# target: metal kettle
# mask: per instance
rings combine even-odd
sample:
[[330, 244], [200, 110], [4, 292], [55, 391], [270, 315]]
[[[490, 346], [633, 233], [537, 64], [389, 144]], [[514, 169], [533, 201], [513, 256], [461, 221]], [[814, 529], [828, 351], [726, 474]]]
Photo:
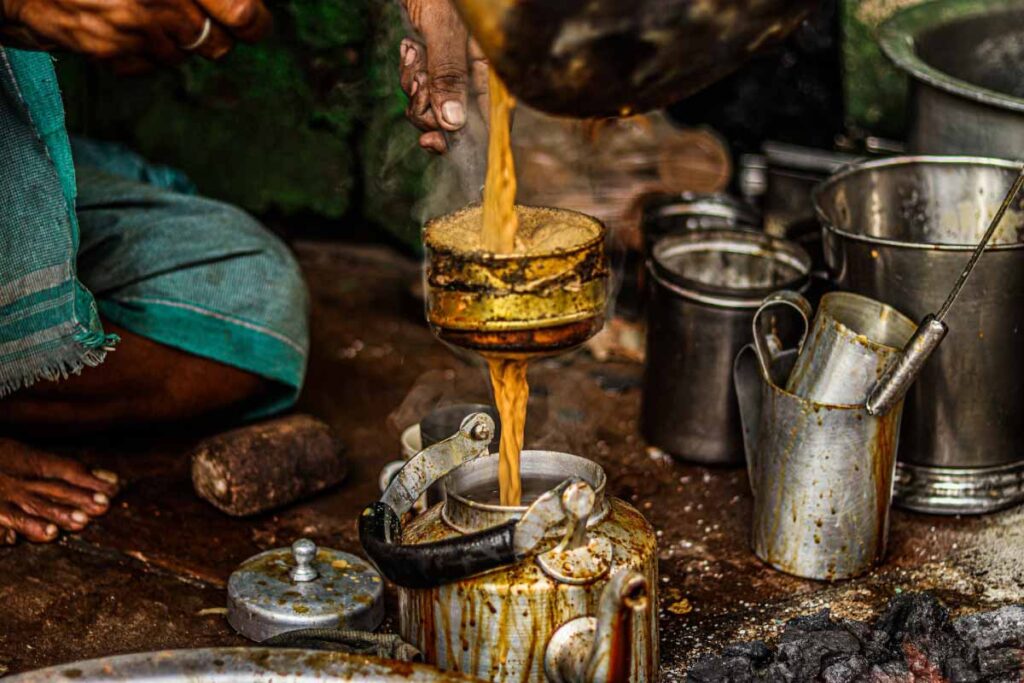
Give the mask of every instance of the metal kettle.
[[[495, 424], [485, 413], [468, 416], [457, 434], [417, 454], [394, 476], [380, 500], [367, 508], [358, 521], [363, 549], [383, 574], [399, 587], [399, 633], [422, 652], [426, 661], [446, 671], [457, 671], [499, 683], [644, 683], [657, 678], [657, 563], [655, 534], [644, 518], [626, 503], [605, 495], [606, 475], [596, 463], [570, 454], [524, 450], [522, 460], [524, 491], [541, 491], [528, 507], [516, 508], [480, 502], [479, 493], [496, 487], [496, 455], [486, 451]], [[405, 525], [401, 520], [426, 488], [441, 478], [447, 499]]]
[[657, 108], [691, 94], [730, 73], [755, 52], [789, 34], [817, 2], [811, 0], [453, 0], [469, 29], [512, 93], [531, 106], [552, 114], [580, 117], [627, 115]]

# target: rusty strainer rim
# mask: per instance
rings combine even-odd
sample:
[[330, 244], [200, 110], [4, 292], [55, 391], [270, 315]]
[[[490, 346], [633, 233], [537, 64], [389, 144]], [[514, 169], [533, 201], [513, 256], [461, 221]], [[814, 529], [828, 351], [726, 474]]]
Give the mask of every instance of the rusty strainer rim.
[[482, 208], [477, 204], [428, 222], [424, 232], [427, 261], [425, 270], [427, 319], [433, 327], [450, 330], [481, 332], [506, 332], [562, 326], [603, 317], [606, 305], [608, 272], [604, 245], [605, 227], [597, 219], [571, 210], [517, 205], [521, 225], [545, 226], [548, 219], [572, 226], [580, 233], [577, 240], [562, 240], [558, 246], [520, 254], [492, 254], [464, 243], [445, 239], [468, 221], [479, 225]]

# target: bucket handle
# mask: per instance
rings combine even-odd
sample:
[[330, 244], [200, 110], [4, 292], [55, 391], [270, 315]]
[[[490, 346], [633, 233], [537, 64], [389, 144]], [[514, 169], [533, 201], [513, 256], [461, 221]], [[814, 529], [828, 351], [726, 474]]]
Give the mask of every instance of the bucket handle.
[[773, 381], [772, 368], [779, 356], [785, 349], [776, 329], [766, 330], [762, 316], [766, 311], [782, 307], [793, 309], [798, 313], [802, 323], [802, 329], [796, 349], [798, 355], [801, 352], [809, 331], [810, 321], [813, 316], [813, 308], [807, 299], [797, 292], [789, 290], [781, 290], [771, 294], [764, 299], [753, 316], [752, 329], [755, 349], [763, 375], [768, 381]]

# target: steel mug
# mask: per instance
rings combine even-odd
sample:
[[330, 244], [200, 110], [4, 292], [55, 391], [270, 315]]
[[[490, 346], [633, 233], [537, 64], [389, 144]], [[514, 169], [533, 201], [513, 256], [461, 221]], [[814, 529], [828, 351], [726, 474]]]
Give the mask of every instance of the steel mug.
[[904, 347], [916, 329], [916, 324], [890, 306], [865, 296], [844, 292], [833, 292], [822, 297], [808, 336], [799, 352], [785, 389], [790, 393], [822, 403], [839, 404], [863, 404], [887, 365]]
[[783, 349], [783, 342], [765, 323], [766, 311], [783, 307], [796, 310], [806, 326], [811, 311], [804, 298], [792, 292], [779, 292], [768, 297], [753, 318], [755, 344], [744, 347], [736, 358], [734, 377], [739, 402], [745, 452], [753, 498], [752, 549], [759, 558], [779, 570], [801, 577], [828, 581], [852, 578], [865, 572], [883, 559], [886, 551], [902, 403], [882, 417], [871, 417], [862, 405], [840, 405], [813, 401], [784, 390], [803, 338], [794, 348]]

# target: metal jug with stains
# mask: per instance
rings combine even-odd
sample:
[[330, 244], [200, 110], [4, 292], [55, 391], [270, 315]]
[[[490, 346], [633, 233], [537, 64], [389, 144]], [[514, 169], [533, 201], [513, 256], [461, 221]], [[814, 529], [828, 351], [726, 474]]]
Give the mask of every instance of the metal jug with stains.
[[[486, 452], [495, 425], [489, 416], [476, 413], [466, 418], [457, 434], [418, 453], [391, 481], [380, 500], [367, 508], [358, 520], [363, 548], [383, 574], [399, 587], [399, 633], [424, 653], [425, 660], [446, 671], [456, 671], [499, 683], [640, 683], [656, 680], [658, 663], [656, 537], [644, 516], [624, 502], [606, 495], [606, 475], [597, 463], [571, 454], [526, 450], [521, 455], [524, 507], [503, 506], [489, 502], [497, 497], [497, 455]], [[422, 493], [436, 481], [442, 481], [446, 499], [403, 526], [402, 519]]]
[[[864, 404], [872, 387], [863, 385], [863, 371], [851, 375], [858, 401], [828, 403], [800, 396], [784, 387], [815, 384], [795, 375], [794, 367], [806, 343], [812, 315], [810, 304], [798, 293], [785, 291], [768, 296], [753, 320], [754, 344], [746, 346], [735, 359], [734, 376], [739, 402], [745, 452], [754, 503], [751, 543], [755, 554], [763, 561], [784, 572], [806, 578], [831, 581], [856, 577], [883, 560], [886, 551], [902, 402], [881, 417], [869, 414]], [[840, 356], [844, 363], [831, 363], [838, 355], [842, 336], [833, 334], [829, 344], [810, 344], [824, 352], [804, 365], [830, 375], [825, 393], [850, 395], [833, 370], [851, 367], [849, 356]], [[857, 297], [861, 304], [869, 303], [899, 341], [891, 343], [897, 353], [918, 327], [899, 312], [873, 300]], [[796, 347], [787, 349], [776, 332], [780, 325], [771, 317], [787, 310], [798, 313], [804, 328]], [[864, 342], [863, 351], [868, 354], [881, 354], [882, 345]], [[885, 356], [879, 355], [878, 374], [883, 373]]]
[[665, 106], [704, 87], [730, 73], [754, 53], [788, 35], [817, 3], [813, 0], [570, 0], [525, 2], [521, 0], [453, 0], [481, 48], [513, 94], [530, 105], [548, 113], [580, 117], [626, 115]]

